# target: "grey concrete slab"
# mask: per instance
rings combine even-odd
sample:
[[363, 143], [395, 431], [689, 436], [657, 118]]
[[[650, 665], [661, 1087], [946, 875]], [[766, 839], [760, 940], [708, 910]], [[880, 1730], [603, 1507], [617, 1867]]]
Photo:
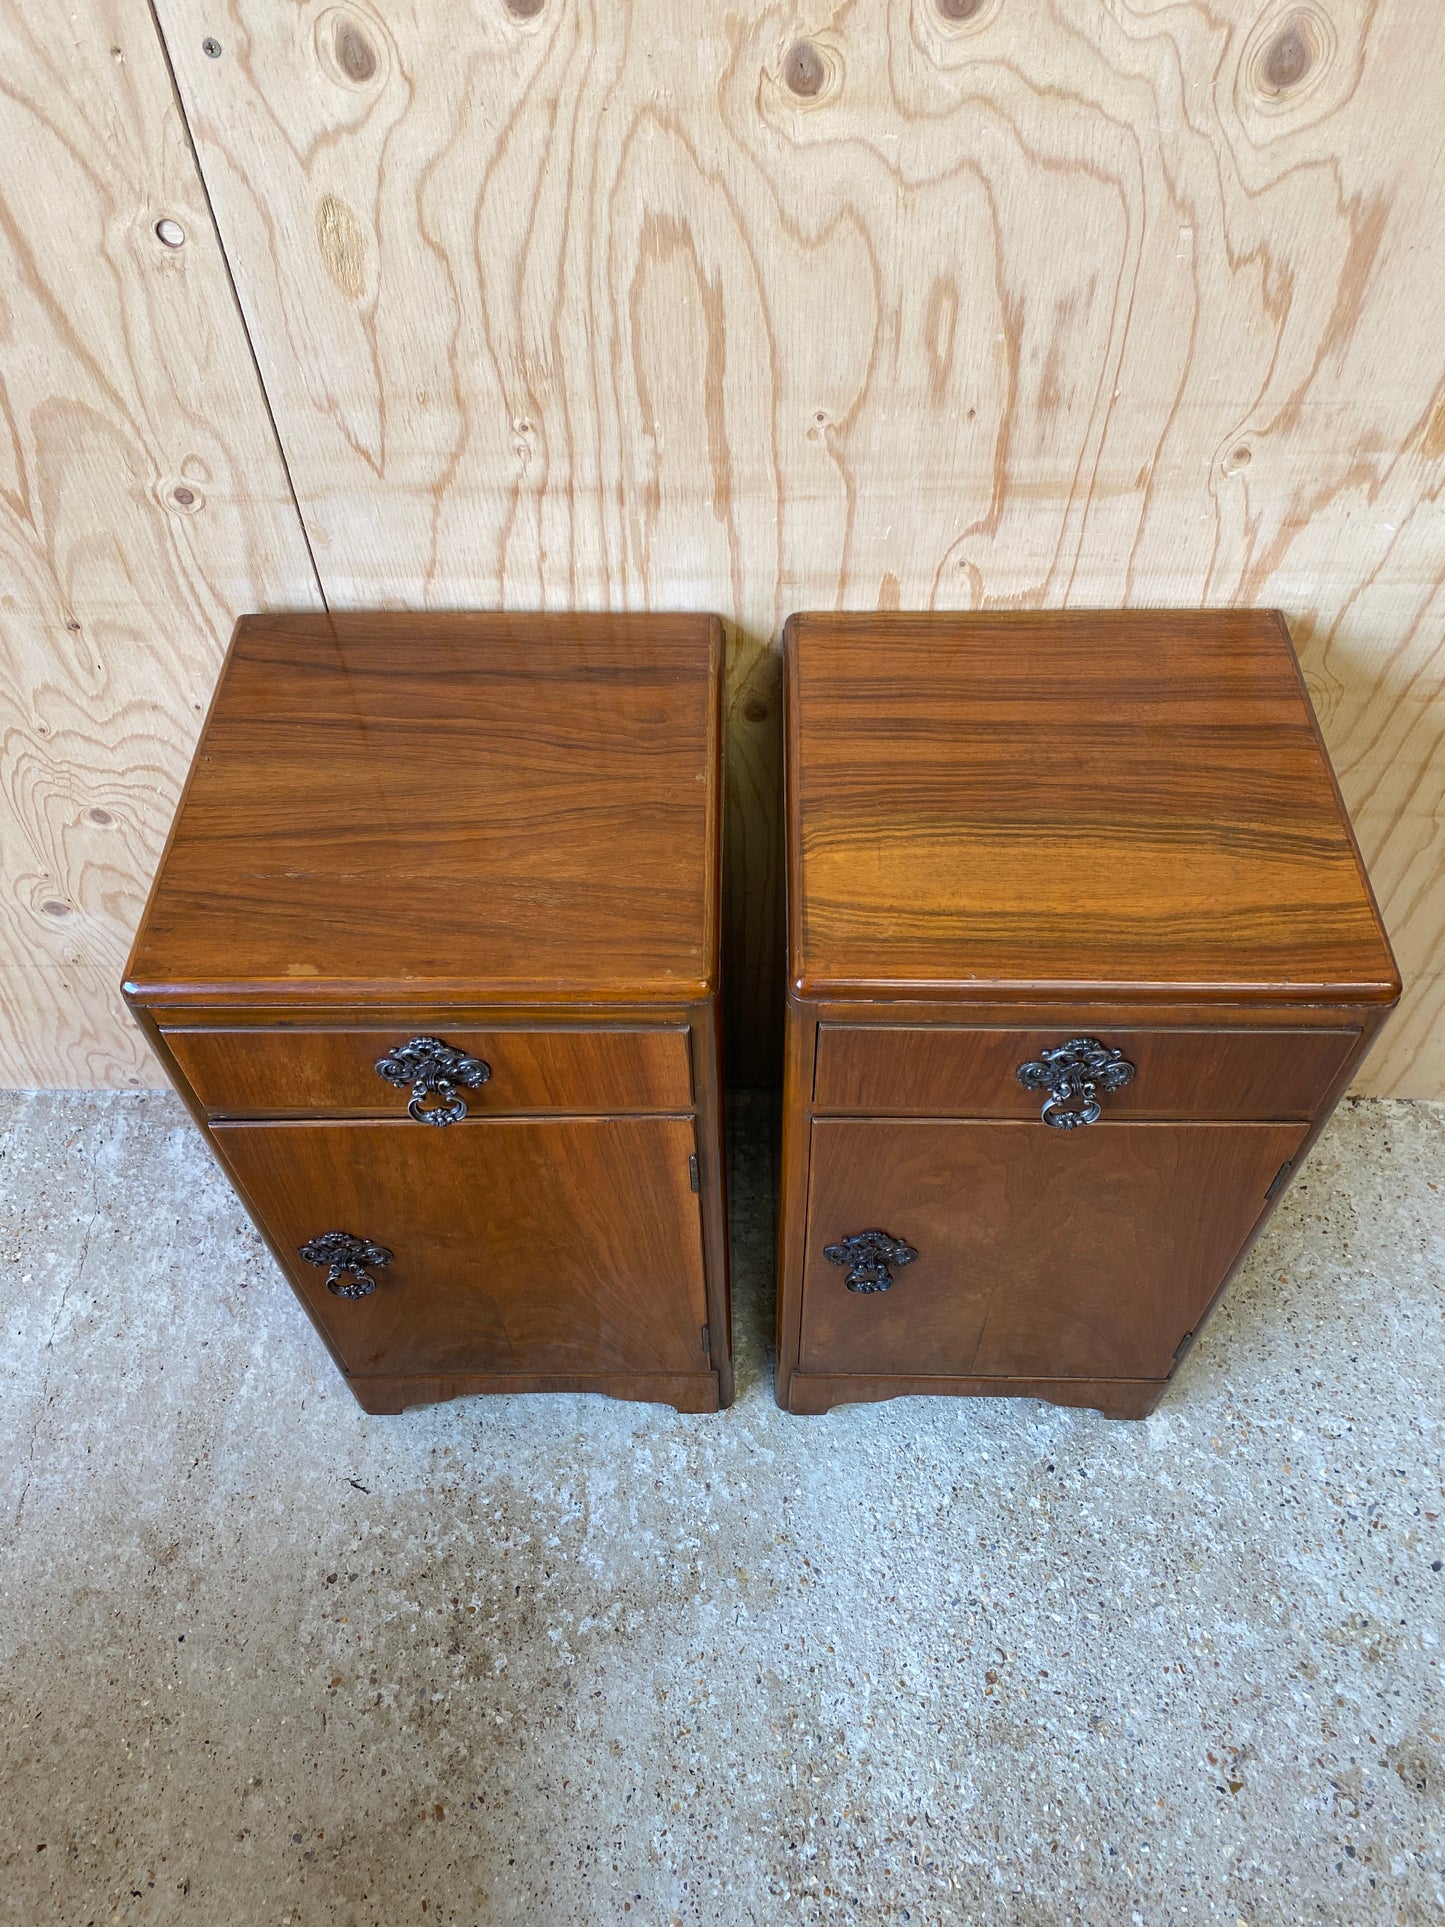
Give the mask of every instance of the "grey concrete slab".
[[1445, 1108], [1373, 1101], [1345, 1106], [1156, 1417], [1136, 1426], [1025, 1402], [904, 1401], [797, 1420], [777, 1412], [767, 1374], [773, 1196], [765, 1108], [745, 1109], [733, 1189], [741, 1398], [715, 1419], [579, 1397], [472, 1400], [388, 1419], [359, 1412], [180, 1110], [167, 1096], [6, 1096], [0, 1112], [0, 1919], [24, 1923], [283, 1923], [303, 1927], [393, 1927], [393, 1923], [1149, 1923], [1421, 1923], [1445, 1920], [1445, 1709], [1440, 1688]]

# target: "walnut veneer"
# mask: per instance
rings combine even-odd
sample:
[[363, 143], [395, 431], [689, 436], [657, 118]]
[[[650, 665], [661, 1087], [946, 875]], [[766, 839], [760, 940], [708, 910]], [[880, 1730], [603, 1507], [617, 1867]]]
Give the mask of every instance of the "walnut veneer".
[[127, 972], [125, 994], [362, 1405], [375, 1412], [479, 1390], [593, 1390], [709, 1411], [732, 1397], [718, 1016], [721, 631], [711, 617], [380, 615], [248, 617], [238, 625]]
[[787, 788], [790, 966], [778, 1324], [778, 1401], [797, 1413], [911, 1392], [1026, 1394], [1136, 1417], [1149, 1412], [1399, 996], [1398, 975], [1281, 616], [1268, 611], [803, 616], [787, 626]]

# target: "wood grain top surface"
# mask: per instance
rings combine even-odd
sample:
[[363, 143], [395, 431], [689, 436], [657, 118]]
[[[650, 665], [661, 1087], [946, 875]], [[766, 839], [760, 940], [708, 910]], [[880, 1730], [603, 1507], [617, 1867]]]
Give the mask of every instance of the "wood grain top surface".
[[1400, 984], [1281, 616], [1271, 611], [799, 615], [788, 625], [788, 775], [790, 830], [790, 976], [799, 995], [1110, 993], [1160, 999], [1197, 992], [1262, 1000], [1392, 1002]]
[[415, 999], [508, 1002], [684, 1003], [708, 995], [716, 982], [721, 630], [708, 616], [386, 614], [246, 617], [238, 626], [126, 976], [133, 998], [317, 1005]]

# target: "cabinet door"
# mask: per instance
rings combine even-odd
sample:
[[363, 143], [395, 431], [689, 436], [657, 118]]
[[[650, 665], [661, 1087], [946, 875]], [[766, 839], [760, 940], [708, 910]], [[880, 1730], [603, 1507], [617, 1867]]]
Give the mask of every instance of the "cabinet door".
[[[699, 1201], [690, 1189], [691, 1119], [472, 1120], [443, 1129], [408, 1122], [216, 1125], [213, 1136], [225, 1162], [288, 1263], [293, 1282], [351, 1374], [684, 1372], [711, 1369], [701, 1334], [706, 1319]], [[328, 1231], [346, 1232], [392, 1251], [391, 1262], [372, 1271], [377, 1289], [358, 1299], [331, 1295], [326, 1269], [299, 1260], [298, 1248]]]
[[[813, 1128], [801, 1364], [806, 1372], [1044, 1378], [1163, 1378], [1264, 1209], [1267, 1190], [1308, 1133], [1306, 1124], [1108, 1124], [1064, 1132], [1033, 1122], [818, 1121]], [[847, 1288], [850, 1267], [829, 1260], [825, 1249], [873, 1228], [886, 1232], [918, 1254], [892, 1269], [892, 1286], [867, 1293]]]

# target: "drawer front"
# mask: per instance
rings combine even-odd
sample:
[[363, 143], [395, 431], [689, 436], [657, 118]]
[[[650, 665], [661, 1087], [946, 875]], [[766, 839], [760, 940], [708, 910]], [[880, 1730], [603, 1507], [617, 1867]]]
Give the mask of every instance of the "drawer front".
[[[1356, 1030], [1101, 1029], [1084, 1033], [1110, 1049], [1119, 1049], [1134, 1072], [1130, 1081], [1113, 1091], [1099, 1090], [1098, 1099], [1105, 1118], [1254, 1120], [1308, 1118], [1322, 1105], [1360, 1040]], [[1044, 1055], [1082, 1034], [1069, 1029], [879, 1028], [823, 1024], [819, 1034], [814, 1104], [818, 1111], [888, 1115], [1039, 1119], [1048, 1091], [1026, 1089], [1017, 1075], [1021, 1065], [1044, 1062]]]
[[[692, 1096], [687, 1032], [684, 1028], [583, 1030], [477, 1030], [443, 1027], [422, 1032], [487, 1067], [486, 1081], [469, 1086], [459, 1079], [452, 1087], [470, 1115], [546, 1112], [682, 1111], [691, 1108]], [[406, 1115], [412, 1086], [393, 1084], [375, 1066], [417, 1035], [405, 1030], [169, 1030], [164, 1039], [203, 1106], [216, 1115], [263, 1116]], [[427, 1110], [445, 1100], [433, 1095], [420, 1101]]]
[[[702, 1338], [706, 1310], [699, 1201], [690, 1188], [689, 1160], [696, 1146], [690, 1118], [490, 1119], [459, 1130], [416, 1130], [400, 1122], [222, 1123], [213, 1130], [219, 1153], [288, 1265], [294, 1286], [352, 1374], [573, 1374], [701, 1372], [713, 1367]], [[343, 1251], [361, 1267], [332, 1276], [321, 1241], [330, 1232], [363, 1242], [384, 1258]]]
[[1086, 1131], [1043, 1130], [1015, 1122], [839, 1121], [814, 1124], [800, 1362], [805, 1373], [1042, 1379], [1163, 1379], [1264, 1210], [1270, 1186], [1307, 1136], [1306, 1124], [1103, 1123]]

